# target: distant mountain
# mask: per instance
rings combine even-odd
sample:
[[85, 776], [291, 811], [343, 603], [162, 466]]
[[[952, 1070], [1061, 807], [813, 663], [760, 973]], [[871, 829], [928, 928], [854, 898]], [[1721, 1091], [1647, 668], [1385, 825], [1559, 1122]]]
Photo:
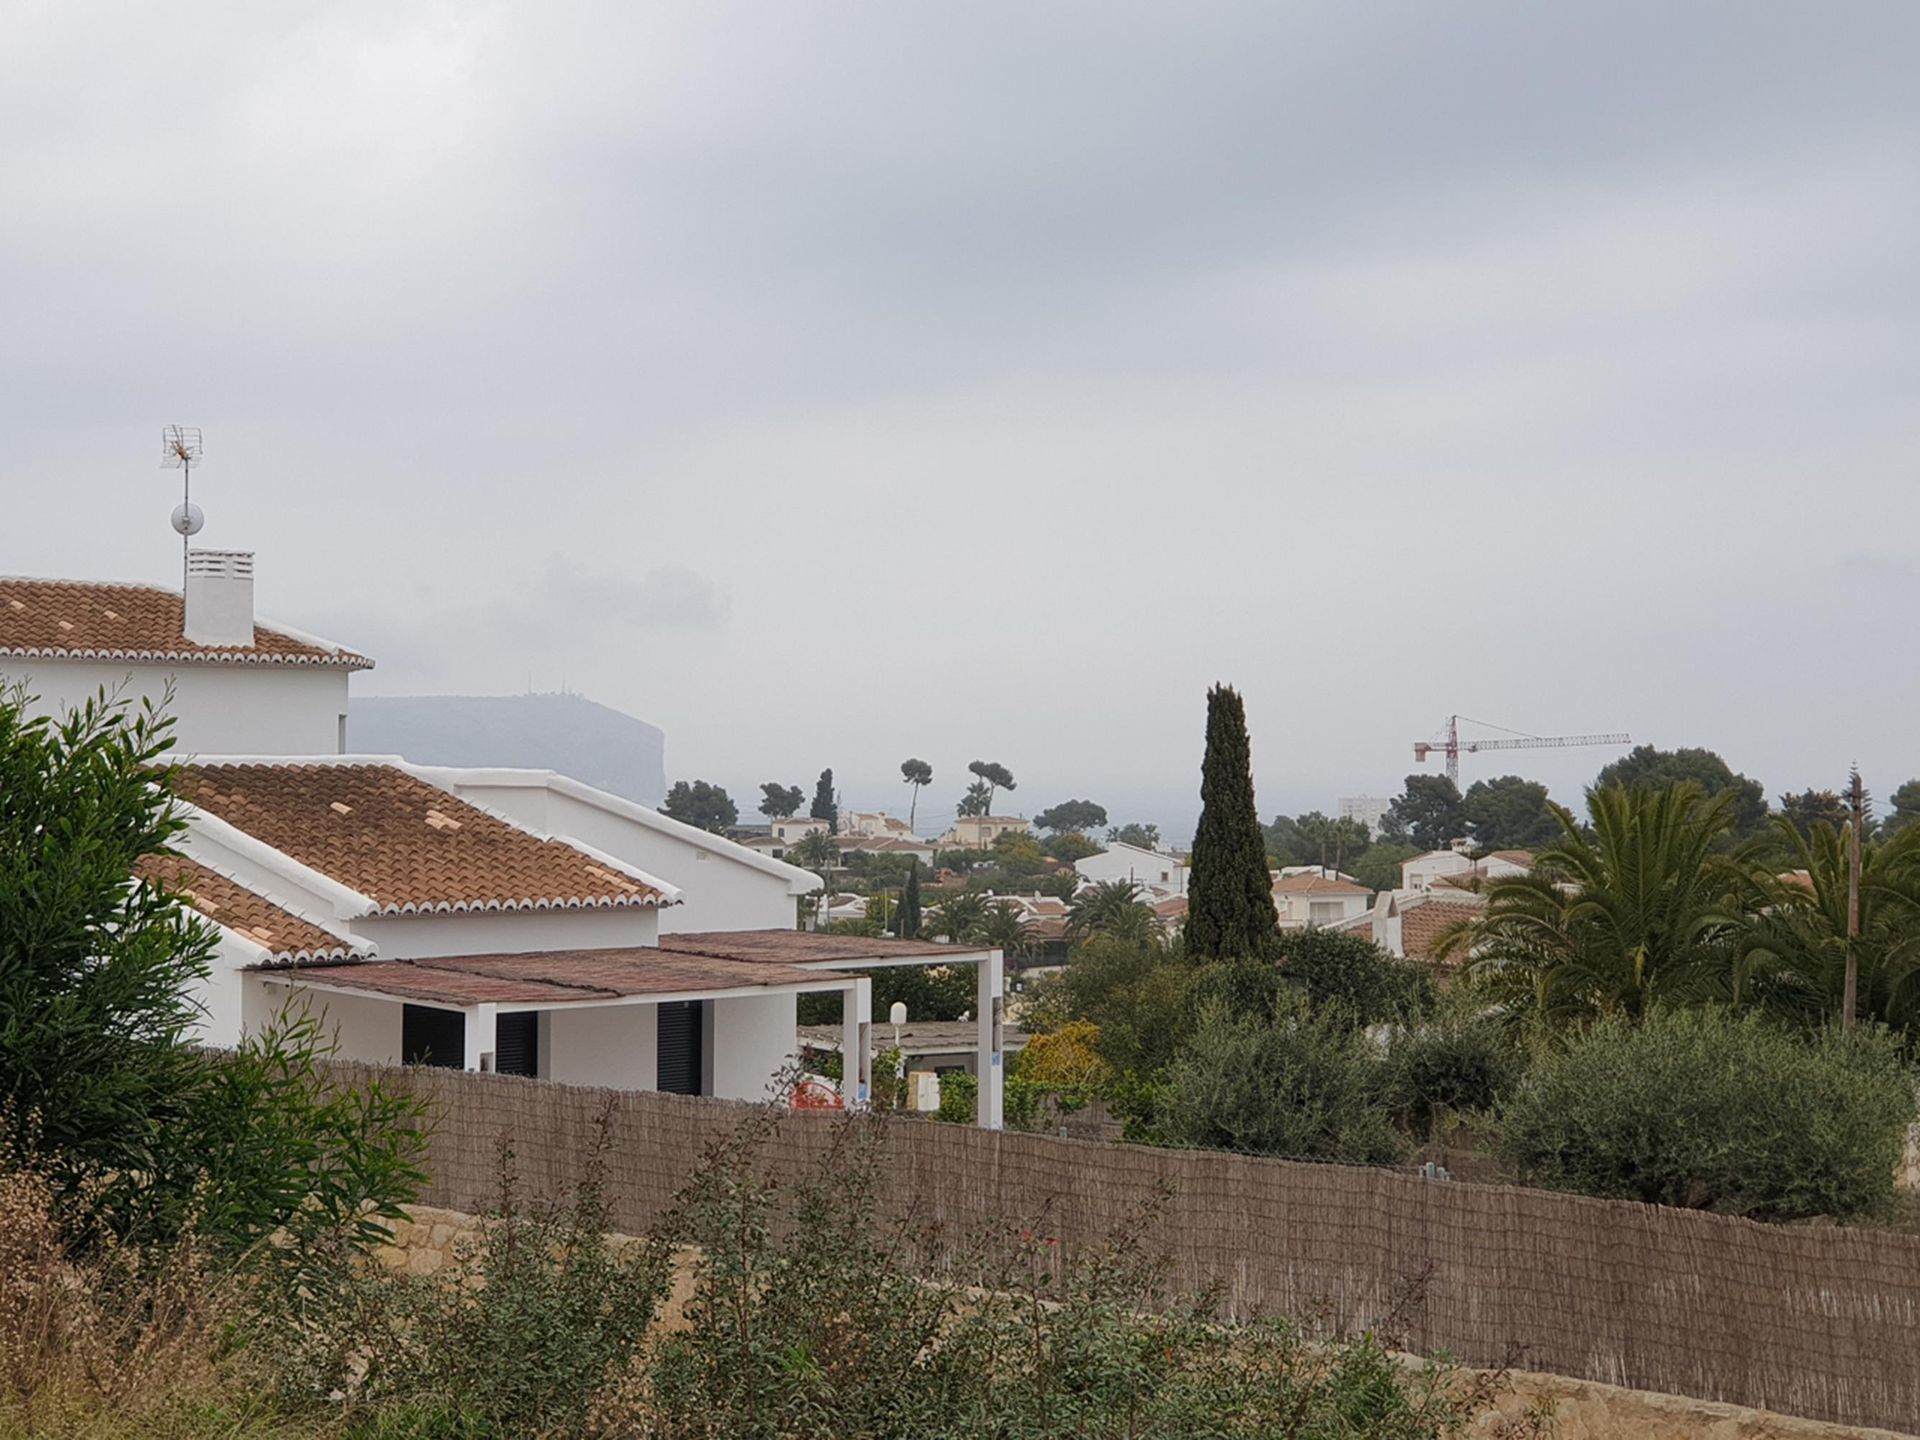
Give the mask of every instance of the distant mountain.
[[348, 714], [348, 749], [354, 753], [397, 754], [419, 763], [471, 767], [497, 766], [550, 769], [645, 805], [658, 806], [665, 797], [664, 734], [658, 727], [575, 694], [528, 694], [492, 697], [353, 697]]

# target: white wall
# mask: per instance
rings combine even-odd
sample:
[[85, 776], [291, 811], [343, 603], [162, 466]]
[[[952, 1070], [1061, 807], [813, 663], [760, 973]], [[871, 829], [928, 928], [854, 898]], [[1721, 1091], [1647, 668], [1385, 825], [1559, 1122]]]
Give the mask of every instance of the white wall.
[[1188, 868], [1170, 857], [1116, 845], [1096, 855], [1085, 857], [1075, 862], [1075, 869], [1082, 877], [1097, 884], [1129, 880], [1166, 889], [1175, 894], [1186, 894]]
[[1440, 851], [1427, 854], [1405, 862], [1402, 866], [1402, 889], [1429, 890], [1435, 881], [1442, 876], [1466, 873], [1472, 868], [1472, 861], [1463, 853], [1452, 851]]
[[244, 981], [243, 967], [256, 963], [263, 953], [259, 945], [243, 941], [223, 929], [211, 961], [208, 975], [189, 986], [188, 996], [203, 1012], [189, 1032], [190, 1043], [232, 1048], [243, 1036], [245, 1026]]
[[650, 1091], [657, 1086], [658, 1009], [653, 1003], [543, 1012], [541, 1038], [541, 1078], [563, 1083]]
[[127, 698], [162, 700], [168, 680], [174, 683], [176, 754], [337, 754], [341, 746], [341, 719], [348, 711], [348, 673], [345, 669], [297, 666], [186, 664], [139, 664], [133, 662], [0, 657], [0, 688], [20, 680], [38, 697], [36, 712], [58, 714], [106, 688], [122, 687]]
[[402, 1039], [402, 1004], [396, 1001], [322, 991], [298, 984], [299, 971], [252, 972], [243, 977], [246, 1032], [255, 1033], [276, 1015], [291, 1007], [306, 1006], [339, 1041], [339, 1058], [386, 1064], [399, 1064]]
[[789, 992], [719, 1000], [712, 1001], [711, 1093], [720, 1098], [754, 1101], [767, 1099], [770, 1081], [792, 1057], [797, 1043], [797, 997]]
[[572, 838], [614, 856], [683, 890], [683, 902], [660, 911], [660, 932], [672, 934], [698, 931], [794, 928], [796, 910], [789, 880], [727, 854], [716, 841], [713, 847], [657, 830], [538, 785], [473, 783], [458, 786], [460, 797], [550, 834]]
[[658, 912], [650, 907], [627, 907], [608, 910], [534, 910], [469, 912], [454, 914], [368, 916], [352, 921], [352, 930], [377, 945], [379, 959], [420, 959], [462, 955], [656, 946], [659, 930]]

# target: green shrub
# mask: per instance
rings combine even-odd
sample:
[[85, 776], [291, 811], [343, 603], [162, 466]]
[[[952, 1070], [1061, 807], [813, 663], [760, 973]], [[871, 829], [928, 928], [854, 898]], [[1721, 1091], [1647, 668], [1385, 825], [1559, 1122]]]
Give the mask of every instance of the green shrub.
[[1432, 1009], [1435, 988], [1425, 969], [1394, 958], [1368, 940], [1354, 935], [1312, 927], [1282, 931], [1278, 945], [1282, 981], [1304, 994], [1317, 1009], [1339, 1009], [1363, 1025], [1406, 1022]]
[[1510, 1034], [1493, 1021], [1466, 1015], [1443, 1015], [1420, 1022], [1394, 1034], [1387, 1060], [1390, 1105], [1403, 1124], [1417, 1137], [1428, 1137], [1443, 1115], [1492, 1110], [1517, 1084], [1525, 1069], [1525, 1058]]
[[939, 1089], [940, 1099], [935, 1118], [952, 1123], [972, 1124], [976, 1121], [977, 1110], [978, 1083], [976, 1077], [963, 1071], [950, 1071], [939, 1075]]
[[1078, 946], [1063, 972], [1036, 985], [1034, 1029], [1052, 1030], [1078, 1020], [1098, 1026], [1100, 1055], [1117, 1071], [1147, 1073], [1169, 1062], [1184, 1031], [1189, 1013], [1187, 994], [1196, 972], [1174, 952], [1150, 942], [1096, 935]]
[[1912, 1083], [1889, 1036], [1867, 1030], [1801, 1039], [1760, 1017], [1705, 1010], [1652, 1012], [1638, 1025], [1621, 1019], [1596, 1025], [1540, 1060], [1507, 1104], [1493, 1131], [1496, 1148], [1531, 1182], [1552, 1188], [1777, 1220], [1824, 1216], [1843, 1218], [1884, 1212], [1894, 1200], [1894, 1169], [1915, 1111]]
[[1273, 1019], [1233, 1014], [1218, 1002], [1208, 1007], [1170, 1067], [1157, 1099], [1153, 1130], [1162, 1142], [1313, 1160], [1382, 1164], [1398, 1160], [1404, 1148], [1386, 1113], [1385, 1070], [1373, 1045], [1340, 1012], [1315, 1010], [1298, 1001], [1282, 1004]]

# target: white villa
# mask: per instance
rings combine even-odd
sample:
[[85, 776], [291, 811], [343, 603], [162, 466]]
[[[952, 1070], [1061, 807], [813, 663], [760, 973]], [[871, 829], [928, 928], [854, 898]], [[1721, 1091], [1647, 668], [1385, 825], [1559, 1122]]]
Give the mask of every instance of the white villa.
[[1367, 913], [1373, 893], [1366, 887], [1341, 876], [1323, 873], [1315, 868], [1275, 873], [1272, 885], [1274, 903], [1281, 927], [1332, 926]]
[[1031, 830], [1030, 822], [1023, 817], [989, 816], [958, 816], [936, 843], [940, 849], [990, 849], [1001, 835], [1009, 833], [1027, 833]]
[[1495, 851], [1475, 861], [1469, 854], [1463, 841], [1451, 847], [1428, 852], [1403, 863], [1400, 890], [1426, 893], [1439, 885], [1465, 889], [1476, 881], [1531, 873], [1534, 858], [1531, 852], [1519, 850]]
[[[217, 567], [190, 567], [186, 597], [157, 587], [0, 579], [0, 685], [23, 682], [43, 710], [61, 710], [105, 685], [157, 699], [173, 681], [180, 763], [177, 785], [189, 827], [171, 853], [143, 861], [141, 879], [174, 889], [216, 928], [216, 961], [200, 992], [205, 1042], [231, 1045], [290, 1005], [310, 1006], [335, 1031], [345, 1058], [501, 1071], [575, 1083], [758, 1100], [798, 1050], [796, 996], [813, 990], [840, 993], [848, 1104], [865, 1103], [871, 1078], [871, 970], [896, 965], [973, 965], [978, 978], [975, 1035], [982, 1126], [999, 1127], [1002, 1101], [1002, 963], [1000, 951], [796, 932], [796, 897], [820, 888], [816, 876], [550, 771], [415, 766], [398, 757], [340, 755], [348, 673], [372, 663], [334, 644], [251, 620], [251, 557], [226, 557], [212, 590], [192, 583]], [[221, 629], [195, 628], [211, 593]]]
[[1076, 861], [1074, 867], [1084, 883], [1104, 883], [1128, 881], [1174, 896], [1187, 894], [1188, 862], [1181, 857], [1123, 843], [1115, 842], [1097, 854]]

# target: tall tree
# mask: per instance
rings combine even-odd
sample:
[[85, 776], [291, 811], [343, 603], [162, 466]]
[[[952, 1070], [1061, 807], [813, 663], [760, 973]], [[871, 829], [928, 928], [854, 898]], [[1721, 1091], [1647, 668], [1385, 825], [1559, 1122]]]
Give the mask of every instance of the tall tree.
[[1683, 783], [1661, 789], [1612, 787], [1588, 791], [1588, 826], [1555, 805], [1563, 836], [1539, 851], [1531, 874], [1489, 880], [1485, 915], [1442, 939], [1442, 954], [1466, 957], [1470, 980], [1499, 1000], [1510, 1019], [1577, 1020], [1617, 1014], [1638, 1016], [1655, 1004], [1710, 997], [1723, 992], [1737, 960], [1742, 897], [1751, 885], [1745, 867], [1720, 851], [1738, 799], [1732, 791], [1706, 798], [1695, 784]]
[[995, 792], [1003, 789], [1010, 792], [1017, 788], [1015, 779], [1011, 771], [998, 762], [975, 760], [969, 764], [968, 770], [987, 786], [987, 809], [982, 813], [991, 815]]
[[1190, 861], [1189, 912], [1184, 933], [1189, 954], [1199, 959], [1253, 958], [1271, 955], [1278, 941], [1278, 925], [1264, 838], [1258, 818], [1251, 772], [1250, 747], [1243, 701], [1233, 688], [1217, 684], [1208, 693], [1207, 737], [1201, 785], [1202, 808]]
[[918, 862], [909, 858], [910, 868], [908, 872], [897, 918], [897, 932], [900, 938], [909, 940], [918, 938], [922, 920], [922, 909]]
[[1390, 805], [1386, 825], [1389, 837], [1402, 836], [1424, 850], [1440, 849], [1466, 834], [1463, 800], [1454, 782], [1445, 775], [1409, 774], [1406, 779], [1404, 792]]
[[1815, 825], [1823, 823], [1837, 831], [1848, 823], [1848, 809], [1840, 795], [1833, 791], [1808, 789], [1803, 792], [1784, 794], [1779, 797], [1779, 815], [1803, 836], [1811, 835]]
[[1142, 849], [1158, 851], [1161, 844], [1161, 837], [1157, 824], [1130, 822], [1108, 830], [1107, 839], [1110, 844], [1126, 844]]
[[975, 781], [968, 789], [956, 808], [956, 814], [962, 816], [985, 816], [990, 814], [990, 809], [992, 790], [986, 781]]
[[1269, 852], [1283, 865], [1313, 865], [1343, 871], [1362, 856], [1372, 843], [1367, 827], [1358, 820], [1329, 817], [1315, 810], [1291, 819], [1280, 815], [1264, 830]]
[[830, 833], [837, 833], [838, 811], [834, 792], [833, 771], [829, 768], [822, 771], [818, 779], [809, 814], [813, 818], [827, 821]]
[[821, 872], [838, 867], [840, 860], [840, 853], [831, 833], [815, 831], [803, 837], [786, 851], [786, 858], [790, 863]]
[[917, 813], [917, 798], [920, 789], [931, 783], [933, 776], [933, 769], [929, 762], [916, 758], [909, 758], [903, 762], [900, 767], [904, 782], [911, 787], [909, 830], [912, 830]]
[[1890, 812], [1882, 824], [1882, 834], [1889, 836], [1920, 820], [1920, 778], [1905, 783], [1892, 792], [1890, 799]]
[[1468, 833], [1478, 850], [1529, 849], [1552, 842], [1562, 833], [1549, 805], [1547, 786], [1512, 775], [1475, 782], [1464, 795], [1460, 809]]
[[1664, 789], [1681, 782], [1693, 782], [1709, 797], [1732, 792], [1730, 837], [1747, 838], [1760, 834], [1767, 826], [1768, 814], [1764, 788], [1760, 782], [1733, 771], [1724, 759], [1712, 750], [1698, 747], [1663, 750], [1643, 744], [1599, 771], [1592, 788], [1601, 791], [1617, 784], [1629, 788]]
[[777, 783], [762, 783], [763, 800], [758, 807], [759, 812], [771, 819], [783, 819], [793, 816], [804, 801], [804, 792], [799, 786], [784, 786]]
[[1078, 891], [1070, 902], [1066, 933], [1073, 941], [1085, 941], [1098, 933], [1145, 944], [1158, 938], [1162, 927], [1157, 914], [1142, 898], [1142, 888], [1133, 881], [1118, 880], [1096, 883]]
[[1059, 834], [1075, 832], [1085, 833], [1107, 826], [1108, 818], [1105, 808], [1091, 801], [1072, 799], [1058, 804], [1035, 815], [1033, 823], [1037, 828]]
[[689, 781], [681, 780], [672, 786], [661, 809], [661, 813], [687, 824], [712, 832], [719, 832], [738, 822], [737, 807], [724, 788], [702, 780]]

